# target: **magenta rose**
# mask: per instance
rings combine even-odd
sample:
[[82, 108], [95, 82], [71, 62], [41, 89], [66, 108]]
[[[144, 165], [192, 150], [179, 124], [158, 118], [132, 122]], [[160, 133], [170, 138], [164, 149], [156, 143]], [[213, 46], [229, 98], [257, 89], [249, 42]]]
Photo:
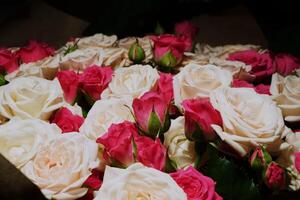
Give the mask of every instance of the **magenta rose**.
[[181, 62], [183, 55], [184, 51], [190, 51], [192, 48], [192, 41], [187, 38], [183, 36], [180, 37], [168, 34], [164, 34], [166, 35], [154, 36], [150, 39], [152, 39], [154, 43], [154, 59], [156, 63], [163, 67], [174, 67]]
[[264, 94], [271, 95], [270, 92], [270, 85], [258, 84], [260, 85], [254, 86], [254, 85], [243, 80], [238, 79], [234, 79], [232, 83], [232, 87], [239, 88], [241, 87], [252, 88], [258, 93], [260, 94]]
[[66, 108], [62, 108], [56, 112], [52, 120], [51, 119], [51, 123], [55, 123], [56, 125], [60, 127], [63, 133], [74, 132], [79, 132], [79, 128], [80, 128], [84, 121], [84, 118], [78, 115], [73, 114], [71, 111]]
[[115, 165], [121, 167], [126, 167], [133, 163], [135, 161], [134, 158], [133, 143], [134, 137], [138, 135], [138, 132], [134, 124], [130, 122], [126, 121], [122, 123], [116, 124], [112, 124], [108, 130], [109, 131], [102, 136], [97, 139], [96, 142], [101, 144], [104, 146], [104, 150], [103, 157], [109, 164]]
[[79, 74], [75, 73], [74, 71], [67, 70], [63, 71], [57, 72], [56, 76], [58, 79], [63, 90], [65, 99], [68, 103], [73, 104], [75, 101], [77, 96], [79, 85]]
[[138, 126], [144, 134], [153, 138], [154, 138], [160, 133], [166, 129], [168, 129], [168, 127], [167, 127], [170, 123], [168, 116], [168, 112], [169, 102], [165, 100], [163, 96], [160, 95], [155, 92], [146, 92], [142, 97], [138, 99], [134, 99], [132, 107], [134, 112], [135, 118], [138, 125]]
[[163, 146], [158, 138], [155, 141], [148, 137], [144, 136], [137, 136], [139, 137], [135, 137], [135, 142], [137, 150], [137, 160], [142, 163], [146, 166], [150, 167], [155, 168], [162, 171], [164, 168], [166, 161], [166, 150], [164, 146]]
[[216, 135], [216, 134], [211, 126], [212, 124], [216, 124], [217, 125], [222, 126], [222, 119], [220, 114], [211, 104], [209, 98], [200, 98], [196, 99], [188, 99], [183, 101], [182, 106], [183, 104], [185, 123], [185, 134], [188, 139], [193, 140], [203, 140], [201, 139], [211, 140], [215, 139]]
[[276, 190], [281, 190], [285, 189], [286, 185], [286, 173], [284, 169], [276, 163], [275, 162], [271, 162], [267, 167], [264, 173], [264, 181], [267, 186], [271, 189]]
[[300, 67], [300, 59], [288, 54], [280, 53], [282, 54], [279, 54], [275, 55], [274, 60], [274, 67], [278, 73], [282, 75], [282, 76], [286, 76], [291, 74], [295, 69], [299, 69]]
[[4, 48], [0, 48], [0, 68], [1, 72], [3, 70], [9, 73], [10, 73], [18, 69], [19, 65], [19, 58], [17, 54], [9, 50]]
[[171, 176], [176, 182], [184, 191], [187, 195], [187, 199], [190, 200], [222, 200], [223, 198], [218, 195], [215, 190], [215, 182], [209, 177], [205, 176], [199, 172], [194, 168], [190, 166], [190, 167], [185, 170], [181, 169], [174, 173], [170, 173]]
[[104, 89], [106, 89], [112, 78], [113, 71], [111, 67], [101, 67], [94, 65], [85, 69], [79, 80], [81, 89], [90, 97], [95, 101], [100, 99], [100, 96]]
[[20, 48], [17, 52], [17, 53], [20, 57], [23, 63], [35, 62], [49, 56], [53, 55], [55, 51], [56, 50], [48, 45], [48, 44], [35, 41], [29, 41], [28, 45], [25, 47]]
[[186, 36], [184, 37], [191, 39], [189, 40], [194, 40], [198, 32], [198, 27], [197, 27], [192, 23], [188, 21], [182, 21], [184, 22], [176, 23], [175, 26], [175, 34], [179, 36]]
[[243, 51], [237, 52], [229, 55], [228, 60], [236, 61], [240, 61], [252, 66], [251, 74], [255, 75], [255, 78], [256, 82], [260, 82], [266, 78], [268, 78], [275, 72], [275, 68], [273, 66], [273, 61], [269, 52], [260, 53], [254, 50], [247, 50]]
[[300, 174], [300, 152], [297, 152], [294, 154], [295, 158], [295, 167]]

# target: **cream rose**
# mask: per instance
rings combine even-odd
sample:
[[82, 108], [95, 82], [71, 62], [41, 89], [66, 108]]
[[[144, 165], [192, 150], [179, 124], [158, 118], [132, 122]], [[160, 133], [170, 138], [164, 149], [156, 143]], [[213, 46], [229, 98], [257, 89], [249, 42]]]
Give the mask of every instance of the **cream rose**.
[[84, 135], [74, 132], [72, 133], [64, 134], [52, 141], [46, 146], [45, 146], [38, 152], [33, 160], [28, 162], [21, 170], [29, 179], [39, 187], [44, 195], [49, 199], [76, 199], [83, 196], [87, 192], [88, 188], [83, 188], [82, 185], [87, 178], [91, 175], [91, 170], [97, 167], [99, 163], [97, 156], [98, 146], [94, 141], [87, 139]]
[[103, 99], [95, 102], [95, 103], [89, 112], [83, 124], [80, 128], [80, 132], [84, 134], [89, 138], [93, 140], [95, 140], [99, 137], [103, 135], [113, 123], [120, 123], [126, 120], [134, 122], [134, 119], [131, 113], [129, 108], [125, 105], [130, 105], [131, 100], [115, 99]]
[[250, 75], [249, 71], [250, 72], [252, 68], [251, 65], [246, 65], [245, 63], [238, 61], [233, 61], [225, 60], [217, 58], [210, 58], [209, 61], [209, 63], [217, 66], [221, 68], [230, 72], [234, 78], [253, 81], [255, 79], [255, 75]]
[[110, 66], [116, 68], [117, 68], [130, 65], [130, 60], [129, 60], [127, 55], [128, 53], [125, 48], [120, 48], [114, 47], [116, 48], [110, 48], [102, 49], [99, 51], [103, 66]]
[[176, 163], [178, 169], [181, 169], [194, 164], [196, 156], [195, 149], [195, 144], [187, 139], [184, 133], [184, 117], [181, 116], [172, 121], [169, 130], [163, 135], [165, 136], [164, 145], [167, 149], [169, 158]]
[[153, 168], [146, 167], [139, 163], [137, 163], [132, 165], [126, 169], [122, 169], [106, 166], [103, 183], [100, 189], [96, 194], [95, 200], [135, 200], [139, 199], [152, 200], [186, 200], [187, 198], [186, 194], [168, 174], [164, 173]]
[[174, 78], [173, 83], [174, 93], [175, 105], [180, 107], [183, 100], [192, 98], [201, 97], [208, 97], [211, 91], [218, 88], [223, 87], [229, 86], [232, 81], [232, 77], [231, 73], [227, 71], [213, 65], [202, 65], [204, 66], [193, 64], [189, 64], [183, 68]]
[[277, 74], [273, 74], [272, 79], [270, 90], [271, 93], [273, 98], [276, 102], [278, 106], [281, 109], [286, 121], [291, 122], [293, 122], [300, 121], [300, 72], [298, 76], [296, 75], [290, 75], [286, 77], [284, 77], [276, 73]]
[[59, 66], [60, 59], [60, 55], [58, 53], [57, 55], [48, 57], [45, 58], [36, 62], [25, 63], [21, 64], [17, 70], [5, 76], [5, 79], [9, 82], [18, 77], [26, 77], [33, 76], [43, 78], [50, 80], [54, 79]]
[[216, 57], [221, 59], [225, 59], [231, 54], [235, 52], [249, 50], [259, 50], [260, 46], [252, 45], [249, 44], [245, 45], [240, 44], [232, 45], [217, 46], [213, 47], [209, 45], [205, 44], [199, 44], [199, 43], [195, 45], [195, 53], [201, 55], [205, 56], [209, 58]]
[[281, 152], [280, 156], [278, 157], [277, 162], [286, 168], [289, 176], [291, 180], [289, 184], [289, 188], [295, 191], [300, 189], [300, 174], [295, 167], [295, 158], [294, 153], [300, 151], [300, 132], [295, 132], [297, 133], [290, 133], [286, 136], [285, 141], [289, 144], [289, 148]]
[[268, 150], [273, 153], [275, 153], [284, 148], [287, 147], [282, 141], [282, 140], [290, 130], [285, 126], [282, 115], [280, 110], [268, 95], [262, 95], [258, 94], [251, 88], [220, 88], [211, 93], [210, 98], [212, 105], [220, 112], [223, 122], [223, 127], [212, 125], [214, 129], [223, 141], [227, 143], [235, 149], [241, 156], [245, 156], [249, 151], [251, 149], [263, 144], [268, 145]]
[[118, 98], [128, 97], [129, 98], [137, 98], [141, 96], [146, 92], [150, 91], [154, 86], [156, 82], [159, 78], [159, 75], [156, 69], [154, 69], [149, 65], [133, 65], [127, 68], [120, 68], [116, 70], [112, 79], [107, 89], [105, 89], [101, 95], [101, 99], [105, 99], [113, 97]]
[[44, 120], [48, 120], [52, 113], [63, 105], [63, 92], [60, 85], [59, 81], [56, 79], [52, 81], [36, 77], [21, 77], [13, 80], [8, 84], [4, 86], [0, 87], [0, 115], [6, 118], [10, 119], [15, 116], [17, 116], [23, 119], [34, 118], [38, 118]]
[[71, 69], [75, 71], [82, 71], [86, 68], [91, 65], [96, 65], [101, 66], [103, 62], [103, 58], [100, 55], [102, 49], [100, 48], [88, 48], [86, 49], [78, 49], [72, 52], [67, 54], [68, 55], [63, 56], [60, 62], [60, 69], [64, 70]]
[[93, 47], [102, 48], [107, 48], [111, 47], [115, 44], [117, 40], [117, 36], [115, 35], [108, 36], [100, 33], [92, 36], [80, 38], [78, 42], [78, 47], [81, 48], [89, 48]]
[[0, 153], [13, 164], [18, 168], [22, 167], [25, 164], [32, 159], [41, 148], [46, 145], [52, 140], [57, 137], [61, 135], [61, 130], [54, 124], [50, 124], [41, 120], [37, 119], [32, 119], [22, 120], [18, 118], [14, 118], [5, 124], [0, 126]]

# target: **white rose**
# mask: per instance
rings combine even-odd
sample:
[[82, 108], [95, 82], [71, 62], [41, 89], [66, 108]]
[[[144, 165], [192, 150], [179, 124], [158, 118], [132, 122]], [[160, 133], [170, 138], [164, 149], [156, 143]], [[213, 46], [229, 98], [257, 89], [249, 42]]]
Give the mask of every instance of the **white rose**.
[[134, 119], [131, 113], [129, 108], [125, 105], [129, 105], [130, 100], [112, 99], [103, 99], [95, 102], [95, 103], [89, 112], [83, 124], [80, 128], [80, 132], [84, 134], [89, 138], [93, 140], [95, 140], [99, 137], [106, 133], [109, 127], [114, 123], [120, 123], [126, 120], [134, 122]]
[[175, 105], [181, 107], [182, 100], [199, 97], [203, 98], [204, 97], [208, 97], [211, 91], [218, 88], [222, 87], [226, 87], [230, 85], [232, 81], [232, 77], [231, 73], [225, 70], [220, 69], [220, 68], [213, 65], [204, 65], [204, 66], [193, 64], [189, 64], [183, 68], [174, 78], [173, 83], [174, 93]]
[[195, 53], [201, 55], [203, 55], [209, 58], [214, 57], [216, 57], [221, 59], [225, 59], [231, 54], [239, 51], [252, 50], [257, 50], [261, 47], [259, 46], [246, 44], [246, 45], [239, 44], [233, 45], [216, 46], [214, 47], [211, 46], [206, 44], [199, 44], [199, 43], [195, 45]]
[[245, 80], [254, 80], [255, 78], [255, 76], [254, 75], [250, 75], [249, 72], [250, 72], [252, 68], [251, 65], [246, 65], [245, 63], [238, 61], [233, 61], [225, 60], [217, 58], [210, 58], [209, 61], [209, 63], [217, 66], [221, 68], [230, 72], [234, 78]]
[[31, 119], [23, 120], [16, 118], [14, 118], [5, 124], [0, 126], [0, 153], [13, 164], [18, 168], [22, 167], [25, 164], [32, 159], [41, 148], [43, 146], [53, 139], [61, 135], [61, 130], [54, 124], [50, 124], [41, 120], [37, 119]]
[[59, 66], [60, 59], [60, 55], [58, 53], [57, 55], [44, 58], [44, 59], [35, 62], [25, 63], [21, 64], [17, 70], [5, 76], [5, 79], [10, 82], [12, 80], [18, 77], [26, 77], [33, 76], [43, 78], [50, 80], [54, 79], [55, 76]]
[[96, 194], [95, 200], [135, 200], [139, 199], [150, 200], [186, 200], [187, 198], [185, 193], [169, 175], [153, 168], [146, 167], [139, 163], [137, 163], [132, 165], [126, 169], [115, 168], [107, 166], [106, 168], [102, 185], [100, 189]]
[[78, 42], [78, 47], [81, 48], [87, 48], [94, 47], [107, 48], [111, 47], [115, 44], [117, 40], [117, 36], [116, 35], [108, 36], [100, 33], [92, 36], [80, 38]]
[[272, 95], [277, 104], [281, 109], [286, 121], [291, 122], [293, 122], [300, 121], [300, 76], [292, 75], [291, 75], [284, 77], [276, 73], [277, 74], [273, 74], [272, 79], [270, 90], [270, 92]]
[[150, 91], [154, 86], [156, 82], [159, 78], [159, 75], [156, 69], [154, 69], [149, 65], [133, 65], [127, 68], [120, 68], [116, 70], [113, 76], [112, 80], [109, 84], [107, 89], [105, 89], [101, 95], [101, 99], [105, 99], [113, 97], [118, 98], [128, 97], [129, 98], [137, 98], [142, 96], [146, 92]]
[[182, 61], [179, 65], [179, 67], [183, 67], [189, 64], [204, 65], [209, 64], [209, 58], [203, 55], [199, 54], [197, 54], [189, 52], [184, 52], [184, 56]]
[[99, 51], [101, 60], [102, 60], [102, 65], [105, 66], [110, 66], [114, 68], [118, 68], [120, 67], [127, 66], [130, 64], [130, 60], [129, 60], [127, 55], [128, 53], [125, 48], [120, 48], [114, 47], [116, 48], [110, 48], [102, 49]]
[[96, 65], [101, 66], [103, 62], [103, 58], [100, 55], [101, 48], [89, 48], [85, 49], [78, 49], [72, 52], [67, 54], [68, 55], [63, 56], [60, 62], [60, 69], [64, 70], [71, 69], [75, 71], [82, 71], [86, 68], [92, 65]]
[[23, 119], [34, 118], [38, 118], [44, 120], [48, 120], [52, 113], [63, 105], [63, 92], [60, 85], [59, 81], [56, 79], [52, 81], [36, 77], [21, 77], [13, 80], [8, 84], [4, 86], [0, 87], [0, 114], [6, 118], [10, 119], [15, 116], [17, 116]]
[[195, 143], [188, 140], [185, 135], [184, 132], [184, 117], [180, 116], [182, 117], [179, 117], [174, 120], [172, 120], [170, 128], [164, 135], [165, 136], [164, 145], [167, 149], [169, 158], [176, 163], [177, 167], [177, 168], [181, 169], [191, 165], [195, 162], [196, 155], [195, 150]]
[[212, 106], [220, 112], [223, 122], [223, 127], [212, 125], [214, 129], [223, 141], [224, 141], [234, 148], [241, 156], [245, 156], [249, 151], [251, 149], [263, 144], [267, 145], [270, 152], [274, 153], [286, 147], [286, 144], [282, 143], [282, 140], [290, 130], [285, 126], [282, 115], [280, 110], [268, 95], [262, 95], [258, 94], [251, 88], [223, 88], [215, 90], [211, 93], [210, 98]]
[[72, 132], [74, 133], [63, 134], [59, 137], [51, 141], [48, 145], [43, 147], [35, 156], [34, 160], [28, 162], [21, 170], [29, 179], [39, 187], [44, 195], [49, 199], [76, 199], [83, 196], [87, 192], [88, 188], [83, 188], [82, 185], [87, 178], [91, 175], [91, 170], [97, 167], [99, 163], [97, 156], [98, 146], [94, 141], [87, 139], [83, 134]]
[[289, 184], [289, 188], [295, 191], [300, 189], [300, 174], [296, 168], [295, 167], [295, 158], [294, 153], [300, 151], [300, 132], [295, 132], [297, 133], [290, 133], [286, 136], [285, 141], [289, 144], [289, 148], [285, 149], [287, 150], [282, 151], [280, 155], [276, 161], [287, 169], [288, 174], [291, 180]]

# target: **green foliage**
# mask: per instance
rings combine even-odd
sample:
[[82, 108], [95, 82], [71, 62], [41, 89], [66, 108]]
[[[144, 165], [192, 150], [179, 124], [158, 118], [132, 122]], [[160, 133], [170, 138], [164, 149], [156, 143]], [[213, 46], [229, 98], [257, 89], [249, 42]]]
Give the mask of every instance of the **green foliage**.
[[233, 160], [230, 160], [222, 156], [219, 156], [217, 151], [209, 145], [208, 150], [209, 155], [209, 159], [207, 162], [200, 170], [202, 173], [212, 178], [216, 183], [216, 191], [226, 200], [234, 200], [238, 199], [247, 200], [253, 200], [253, 199], [257, 200], [261, 199], [260, 193], [258, 188], [256, 184], [254, 183], [252, 178], [248, 175], [247, 171], [242, 165], [238, 165], [233, 162]]

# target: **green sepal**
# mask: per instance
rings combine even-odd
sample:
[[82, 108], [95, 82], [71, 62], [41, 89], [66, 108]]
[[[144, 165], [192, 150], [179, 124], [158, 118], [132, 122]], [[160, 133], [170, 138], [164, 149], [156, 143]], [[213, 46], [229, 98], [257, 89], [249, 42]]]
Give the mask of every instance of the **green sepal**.
[[153, 111], [152, 110], [148, 124], [148, 131], [147, 129], [148, 136], [154, 139], [155, 139], [157, 135], [158, 135], [160, 131], [162, 126], [159, 118], [155, 112]]

